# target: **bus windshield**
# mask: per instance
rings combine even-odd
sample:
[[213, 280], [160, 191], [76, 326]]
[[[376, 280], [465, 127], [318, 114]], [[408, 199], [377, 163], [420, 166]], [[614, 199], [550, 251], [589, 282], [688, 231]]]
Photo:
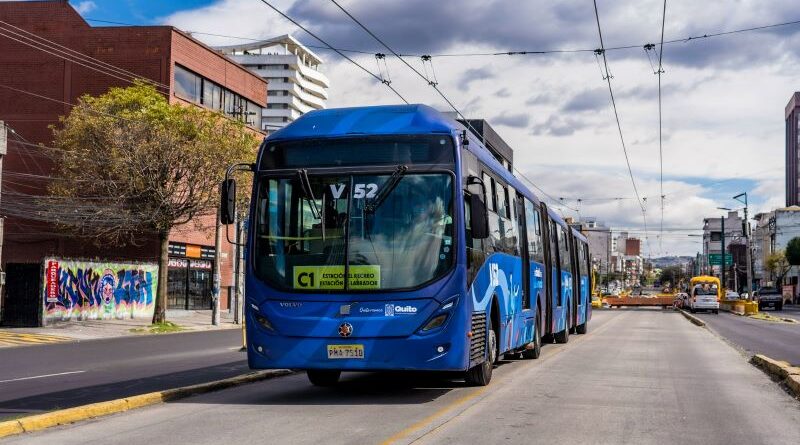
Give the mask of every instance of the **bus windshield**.
[[257, 276], [279, 289], [309, 292], [348, 291], [379, 291], [415, 288], [441, 276], [449, 270], [454, 259], [453, 226], [453, 176], [448, 173], [413, 173], [398, 169], [395, 174], [313, 175], [261, 179], [257, 197], [254, 258]]

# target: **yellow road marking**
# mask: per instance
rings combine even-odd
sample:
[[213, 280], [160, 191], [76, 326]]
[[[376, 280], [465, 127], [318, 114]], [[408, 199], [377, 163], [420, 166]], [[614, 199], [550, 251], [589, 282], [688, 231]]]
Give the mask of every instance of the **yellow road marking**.
[[388, 445], [408, 436], [424, 427], [443, 415], [452, 410], [454, 410], [459, 406], [464, 404], [472, 400], [486, 391], [490, 386], [485, 386], [479, 388], [464, 396], [455, 400], [432, 414], [404, 429], [395, 434], [382, 442], [381, 445]]
[[72, 340], [72, 338], [45, 334], [19, 333], [8, 331], [0, 331], [0, 346], [15, 346], [41, 344], [46, 344], [66, 342]]

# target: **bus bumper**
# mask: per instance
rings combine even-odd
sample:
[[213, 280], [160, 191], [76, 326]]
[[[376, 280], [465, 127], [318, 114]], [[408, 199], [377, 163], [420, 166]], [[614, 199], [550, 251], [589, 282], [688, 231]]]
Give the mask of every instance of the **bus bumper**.
[[[435, 371], [465, 371], [468, 366], [467, 350], [469, 341], [464, 330], [464, 338], [456, 338], [446, 329], [439, 333], [428, 335], [414, 335], [403, 338], [302, 338], [271, 335], [254, 330], [249, 330], [248, 341], [248, 361], [251, 369], [327, 369], [349, 371], [406, 370]], [[363, 358], [329, 358], [329, 346], [348, 345], [363, 348]]]

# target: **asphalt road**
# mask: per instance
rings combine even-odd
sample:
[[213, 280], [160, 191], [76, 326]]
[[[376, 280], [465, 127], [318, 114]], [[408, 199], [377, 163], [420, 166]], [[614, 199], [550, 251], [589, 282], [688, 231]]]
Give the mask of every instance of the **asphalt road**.
[[347, 374], [338, 388], [313, 388], [302, 373], [124, 413], [93, 421], [10, 438], [9, 444], [141, 444], [166, 443], [217, 444], [221, 443], [310, 444], [428, 443], [437, 444], [470, 443], [505, 443], [712, 444], [753, 443], [796, 444], [800, 433], [800, 405], [758, 369], [749, 365], [740, 353], [706, 330], [694, 326], [674, 311], [644, 310], [596, 311], [587, 336], [572, 336], [568, 345], [547, 345], [540, 360], [505, 362], [497, 368], [492, 383], [486, 388], [465, 387], [463, 383], [433, 375], [393, 374]]
[[209, 381], [241, 374], [248, 370], [245, 353], [237, 351], [241, 345], [241, 331], [229, 330], [129, 337], [0, 349], [0, 420], [7, 417], [74, 406]]
[[[763, 354], [774, 359], [786, 361], [795, 365], [800, 365], [800, 323], [778, 323], [744, 317], [721, 311], [718, 315], [707, 313], [700, 313], [694, 314], [705, 321], [708, 327], [718, 334], [751, 354]], [[766, 310], [770, 315], [792, 317], [800, 321], [800, 312], [793, 308], [788, 311], [776, 311]]]

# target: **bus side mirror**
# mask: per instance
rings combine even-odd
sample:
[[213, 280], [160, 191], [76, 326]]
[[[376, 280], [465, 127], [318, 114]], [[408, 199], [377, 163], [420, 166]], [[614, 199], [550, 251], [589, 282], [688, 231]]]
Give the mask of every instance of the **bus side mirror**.
[[220, 188], [220, 193], [221, 197], [220, 204], [220, 223], [226, 225], [234, 223], [236, 210], [236, 184], [235, 180], [231, 178], [223, 181]]
[[470, 204], [471, 234], [474, 239], [483, 239], [488, 238], [489, 234], [488, 227], [488, 216], [486, 207], [481, 195], [477, 194], [470, 194]]

